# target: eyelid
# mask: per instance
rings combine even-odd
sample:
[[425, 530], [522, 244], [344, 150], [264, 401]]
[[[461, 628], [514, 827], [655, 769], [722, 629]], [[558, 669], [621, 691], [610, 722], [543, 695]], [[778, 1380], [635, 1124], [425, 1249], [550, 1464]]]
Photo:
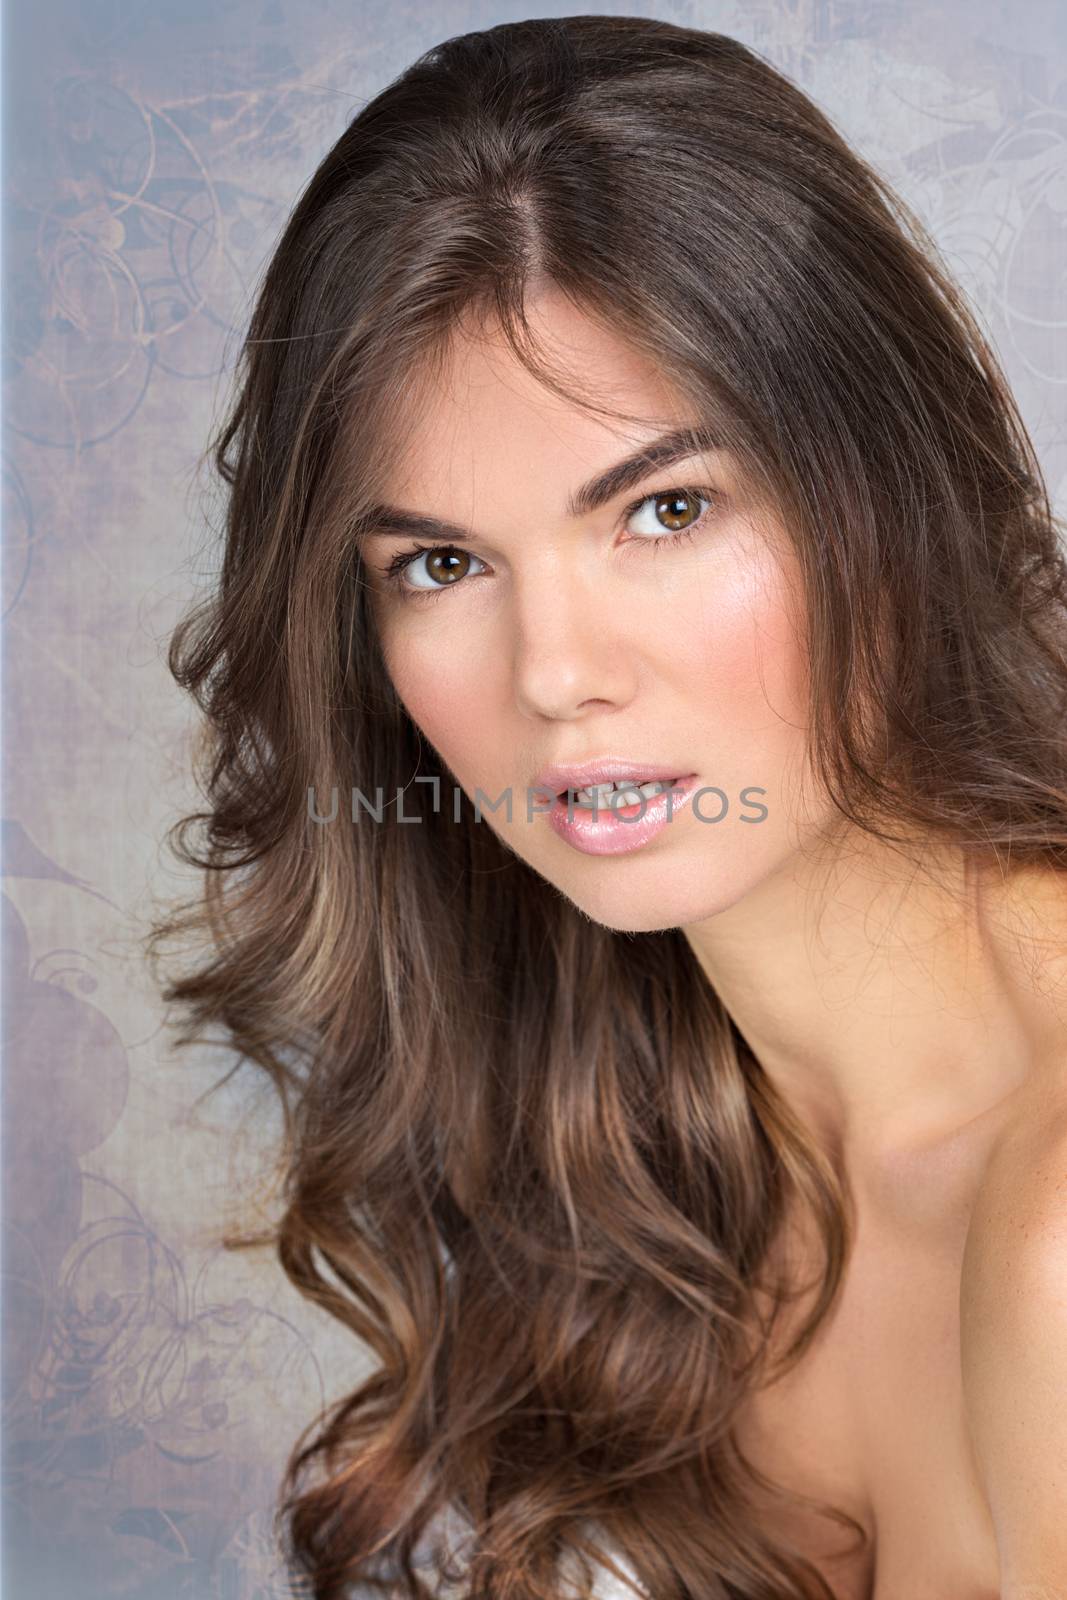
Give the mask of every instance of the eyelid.
[[624, 507], [621, 513], [621, 520], [625, 521], [649, 500], [657, 499], [676, 494], [688, 495], [707, 500], [712, 504], [720, 498], [720, 492], [709, 485], [700, 485], [693, 483], [676, 483], [663, 487], [656, 487], [637, 496]]

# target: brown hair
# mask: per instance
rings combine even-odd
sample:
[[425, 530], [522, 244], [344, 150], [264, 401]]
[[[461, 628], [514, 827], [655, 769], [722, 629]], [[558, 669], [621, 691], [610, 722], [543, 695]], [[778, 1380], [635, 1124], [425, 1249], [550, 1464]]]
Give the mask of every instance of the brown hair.
[[[572, 395], [537, 352], [522, 306], [537, 285], [550, 282], [656, 362], [783, 516], [806, 582], [812, 758], [840, 816], [891, 841], [917, 828], [997, 861], [1067, 863], [1063, 554], [1038, 463], [998, 365], [919, 225], [802, 93], [736, 40], [654, 20], [602, 15], [510, 23], [437, 45], [361, 110], [312, 176], [268, 265], [242, 352], [236, 399], [211, 448], [228, 504], [221, 580], [176, 630], [169, 664], [203, 712], [202, 778], [210, 806], [174, 829], [175, 849], [204, 870], [204, 898], [156, 927], [152, 946], [186, 928], [211, 934], [212, 958], [165, 989], [188, 1018], [183, 1043], [218, 1023], [237, 1052], [270, 1073], [284, 1108], [284, 1212], [271, 1236], [291, 1281], [368, 1345], [375, 1368], [290, 1457], [281, 1508], [293, 1560], [319, 1600], [336, 1600], [356, 1581], [405, 1597], [436, 1593], [449, 1515], [463, 1528], [462, 1593], [497, 1600], [548, 1598], [605, 1534], [655, 1599], [830, 1596], [812, 1565], [761, 1526], [732, 1424], [766, 1364], [776, 1310], [797, 1288], [771, 1266], [784, 1218], [800, 1207], [823, 1249], [813, 1304], [783, 1358], [798, 1360], [834, 1299], [850, 1242], [850, 1199], [834, 1164], [775, 1093], [677, 929], [630, 936], [594, 924], [472, 816], [433, 810], [418, 775], [448, 777], [396, 699], [377, 645], [357, 539], [408, 435], [414, 381], [440, 361], [463, 315], [493, 316], [532, 373]], [[423, 801], [420, 826], [317, 824], [306, 801], [356, 787]]]

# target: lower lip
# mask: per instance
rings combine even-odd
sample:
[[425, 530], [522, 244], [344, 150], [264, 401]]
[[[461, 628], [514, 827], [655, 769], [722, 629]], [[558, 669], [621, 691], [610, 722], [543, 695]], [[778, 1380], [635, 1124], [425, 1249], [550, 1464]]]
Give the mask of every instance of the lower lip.
[[637, 804], [611, 810], [604, 804], [595, 812], [558, 797], [547, 815], [550, 824], [559, 837], [577, 850], [594, 855], [617, 855], [639, 849], [660, 833], [688, 803], [697, 786], [697, 775], [690, 775], [677, 779], [670, 793], [664, 791], [644, 803], [644, 813]]

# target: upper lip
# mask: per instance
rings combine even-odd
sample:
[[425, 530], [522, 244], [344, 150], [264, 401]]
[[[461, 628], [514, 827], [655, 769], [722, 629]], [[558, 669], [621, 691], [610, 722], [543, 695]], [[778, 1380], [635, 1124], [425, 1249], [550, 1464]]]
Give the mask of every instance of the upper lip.
[[558, 795], [567, 790], [577, 790], [610, 781], [632, 778], [639, 784], [658, 781], [665, 781], [689, 775], [683, 766], [664, 763], [646, 763], [626, 758], [604, 757], [570, 765], [547, 765], [535, 776], [534, 787], [548, 790]]

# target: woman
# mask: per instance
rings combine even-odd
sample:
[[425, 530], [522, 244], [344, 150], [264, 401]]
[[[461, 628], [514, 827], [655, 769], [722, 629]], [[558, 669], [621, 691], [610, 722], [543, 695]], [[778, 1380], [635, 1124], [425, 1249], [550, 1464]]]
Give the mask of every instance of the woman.
[[286, 1204], [276, 1243], [290, 1279], [370, 1347], [374, 1371], [290, 1461], [284, 1510], [294, 1561], [320, 1600], [358, 1591], [532, 1600], [632, 1578], [648, 1596], [1017, 1599], [1067, 1595], [1067, 888], [1065, 561], [1034, 451], [994, 358], [916, 224], [803, 95], [737, 41], [646, 19], [582, 16], [504, 25], [440, 44], [362, 110], [314, 174], [269, 265], [245, 345], [239, 395], [214, 450], [230, 499], [221, 585], [176, 634], [171, 667], [206, 712], [204, 843], [205, 901], [158, 935], [204, 921], [217, 943], [212, 962], [170, 984], [196, 1035], [213, 1022], [274, 1077], [286, 1111]]

